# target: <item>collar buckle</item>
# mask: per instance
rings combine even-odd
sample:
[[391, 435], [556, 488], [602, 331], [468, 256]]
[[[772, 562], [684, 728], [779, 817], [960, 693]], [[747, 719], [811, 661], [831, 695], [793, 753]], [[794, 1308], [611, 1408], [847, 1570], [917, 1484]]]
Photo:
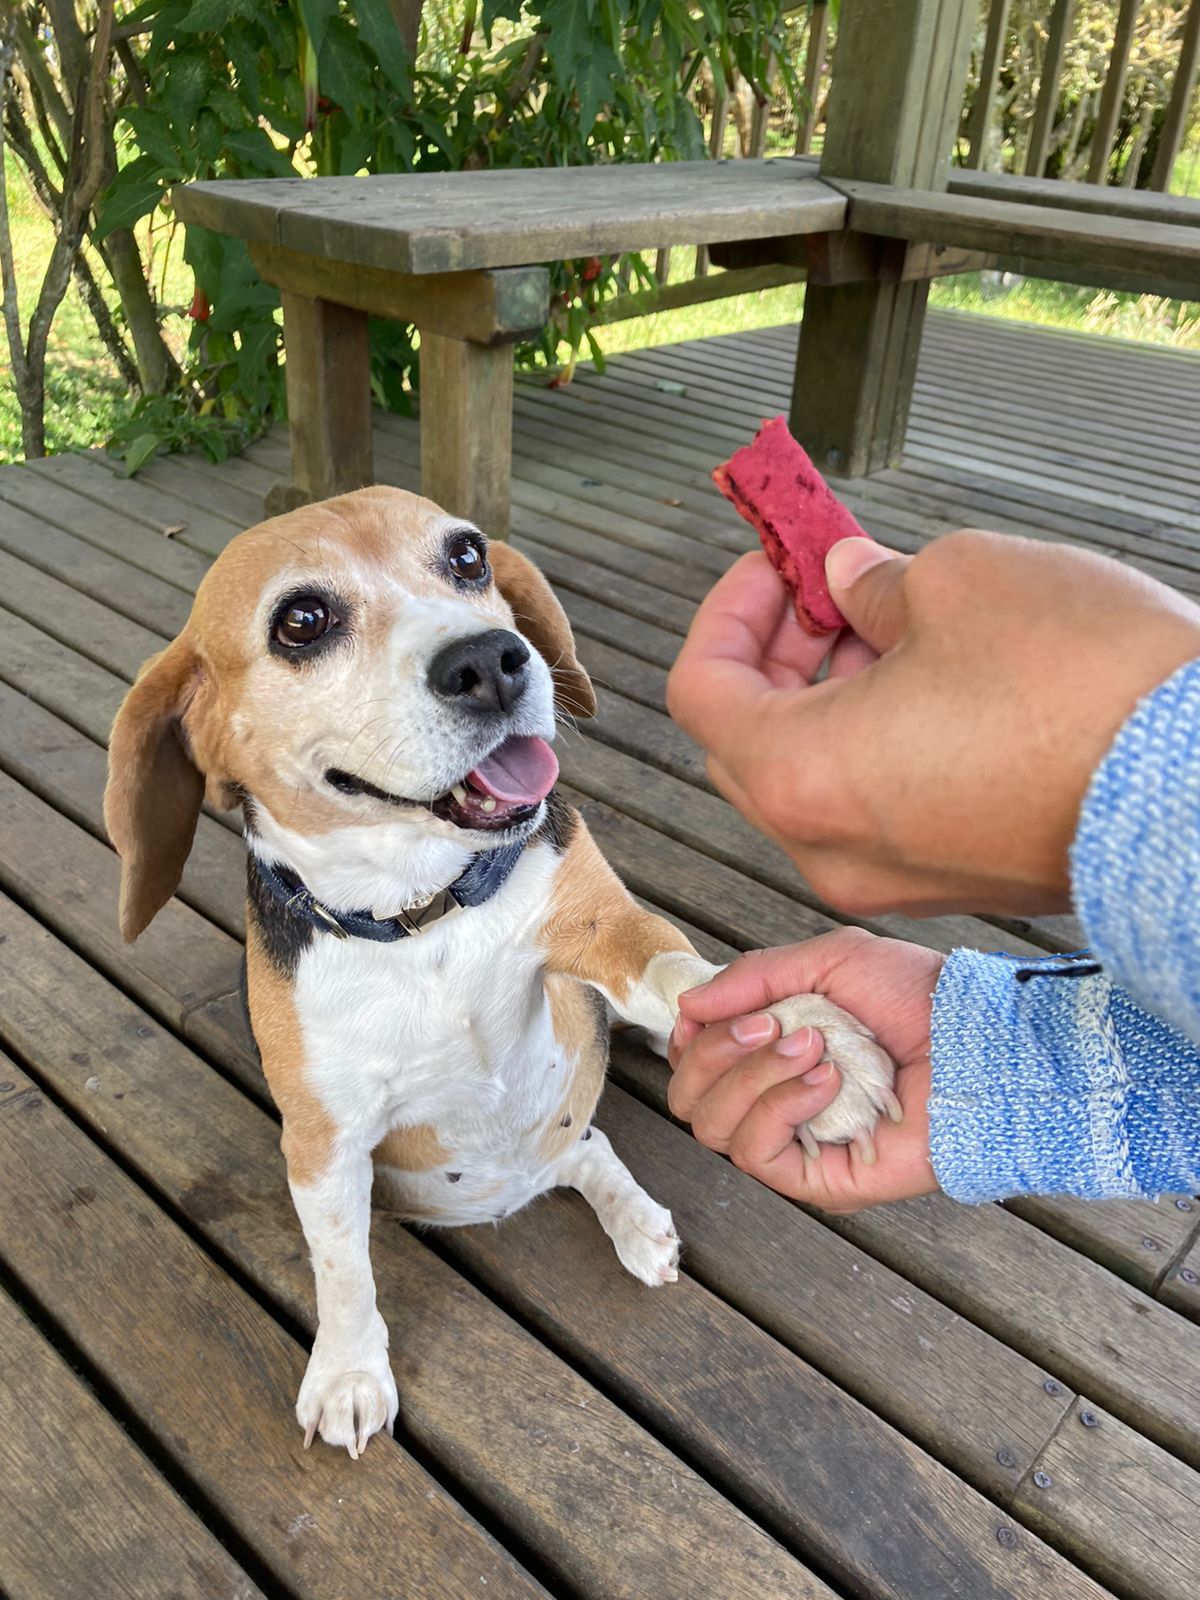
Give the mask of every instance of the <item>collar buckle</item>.
[[454, 916], [463, 910], [462, 905], [447, 886], [418, 904], [401, 910], [396, 917], [410, 935], [419, 934], [434, 924]]

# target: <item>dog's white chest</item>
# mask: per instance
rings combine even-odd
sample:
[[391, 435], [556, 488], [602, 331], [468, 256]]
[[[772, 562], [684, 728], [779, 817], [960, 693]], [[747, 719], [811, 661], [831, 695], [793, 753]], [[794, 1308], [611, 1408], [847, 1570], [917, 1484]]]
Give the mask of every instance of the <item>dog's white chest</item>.
[[563, 1092], [554, 1081], [555, 1046], [543, 984], [541, 956], [531, 941], [499, 937], [466, 927], [470, 912], [443, 927], [390, 945], [319, 936], [299, 960], [294, 993], [305, 1046], [306, 1078], [338, 1125], [376, 1140], [395, 1124], [436, 1126], [444, 1138], [464, 1139], [488, 1126], [494, 1136], [509, 1126], [528, 1126], [543, 1105], [552, 1105]]

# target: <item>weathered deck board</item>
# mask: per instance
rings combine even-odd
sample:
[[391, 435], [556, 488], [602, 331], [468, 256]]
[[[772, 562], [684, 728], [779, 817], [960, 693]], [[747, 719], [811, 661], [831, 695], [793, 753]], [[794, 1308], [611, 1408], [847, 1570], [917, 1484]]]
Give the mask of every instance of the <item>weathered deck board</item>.
[[[9, 1296], [0, 1290], [0, 1408], [11, 1423], [0, 1431], [0, 1589], [11, 1600], [54, 1594], [64, 1597], [96, 1593], [97, 1574], [103, 1574], [104, 1593], [124, 1600], [161, 1600], [167, 1593], [181, 1600], [255, 1600], [261, 1593], [188, 1507], [176, 1496], [66, 1362], [42, 1336]], [[0, 1057], [0, 1078], [10, 1064]]]
[[[602, 1120], [638, 1172], [673, 1205], [689, 1248], [679, 1289], [651, 1298], [623, 1277], [585, 1207], [558, 1196], [505, 1225], [422, 1242], [381, 1218], [376, 1256], [402, 1391], [403, 1440], [375, 1445], [358, 1469], [327, 1451], [299, 1452], [290, 1407], [312, 1296], [265, 1091], [236, 996], [242, 919], [238, 819], [204, 815], [180, 896], [133, 948], [115, 929], [116, 866], [100, 817], [107, 727], [136, 668], [178, 628], [208, 562], [258, 511], [288, 454], [279, 432], [218, 469], [194, 458], [157, 461], [132, 484], [98, 454], [0, 472], [0, 1042], [16, 1059], [0, 1094], [0, 1257], [28, 1299], [104, 1381], [91, 1397], [42, 1341], [39, 1397], [47, 1419], [71, 1411], [101, 1460], [131, 1457], [183, 1527], [192, 1513], [118, 1430], [129, 1416], [207, 1513], [201, 1543], [236, 1583], [242, 1548], [260, 1585], [299, 1595], [417, 1583], [426, 1592], [555, 1593], [668, 1600], [684, 1571], [745, 1600], [844, 1593], [895, 1600], [1117, 1594], [1136, 1600], [1190, 1600], [1200, 1587], [1199, 1206], [1191, 1199], [1092, 1208], [1042, 1200], [972, 1212], [940, 1199], [839, 1221], [806, 1215], [700, 1148], [662, 1115], [664, 1067], [621, 1037]], [[713, 954], [808, 936], [839, 920], [711, 791], [699, 756], [663, 714], [664, 678], [699, 598], [753, 537], [710, 486], [710, 468], [788, 395], [795, 332], [784, 328], [622, 358], [560, 391], [517, 386], [514, 539], [555, 581], [602, 694], [599, 718], [562, 746], [565, 789], [636, 894], [677, 918]], [[902, 467], [844, 487], [865, 523], [906, 551], [965, 521], [1104, 549], [1192, 592], [1200, 591], [1200, 505], [1188, 479], [1200, 437], [1200, 360], [935, 314], [921, 364], [912, 448]], [[945, 949], [962, 941], [1015, 951], [1073, 947], [1081, 936], [1069, 917], [999, 924], [968, 917], [876, 924]], [[380, 417], [374, 443], [382, 477], [412, 486], [419, 456], [414, 422]], [[161, 1250], [164, 1282], [141, 1327], [127, 1273]], [[58, 1484], [88, 1482], [77, 1453], [55, 1464]], [[22, 1586], [0, 1579], [21, 1600], [51, 1600], [36, 1574]], [[450, 1541], [437, 1578], [420, 1566], [437, 1539]]]

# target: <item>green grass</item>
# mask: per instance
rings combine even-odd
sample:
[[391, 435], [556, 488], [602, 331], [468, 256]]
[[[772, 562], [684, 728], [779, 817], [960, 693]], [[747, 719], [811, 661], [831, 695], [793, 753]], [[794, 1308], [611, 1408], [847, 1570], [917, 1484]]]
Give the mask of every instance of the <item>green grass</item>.
[[1156, 296], [1119, 293], [1036, 279], [1021, 280], [1006, 286], [975, 273], [937, 281], [931, 288], [930, 305], [946, 307], [1016, 320], [1183, 349], [1200, 350], [1200, 305], [1194, 302], [1169, 301]]

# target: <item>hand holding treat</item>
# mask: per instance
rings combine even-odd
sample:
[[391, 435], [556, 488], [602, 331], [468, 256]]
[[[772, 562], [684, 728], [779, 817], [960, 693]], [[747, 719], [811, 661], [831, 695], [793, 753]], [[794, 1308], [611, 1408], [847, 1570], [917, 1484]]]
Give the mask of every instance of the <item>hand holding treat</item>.
[[[1089, 551], [971, 530], [943, 536], [910, 559], [855, 536], [835, 543], [824, 561], [831, 601], [852, 631], [815, 637], [799, 626], [788, 589], [761, 553], [745, 557], [718, 583], [700, 608], [667, 687], [670, 713], [708, 751], [712, 780], [752, 823], [783, 846], [820, 894], [849, 912], [970, 910], [1020, 914], [1065, 909], [1069, 903], [1068, 851], [1089, 777], [1138, 700], [1200, 651], [1200, 610], [1170, 589]], [[785, 531], [808, 620], [830, 620], [796, 554], [804, 527]], [[813, 549], [828, 540], [827, 512], [820, 511]], [[777, 504], [761, 519], [782, 534]]]

